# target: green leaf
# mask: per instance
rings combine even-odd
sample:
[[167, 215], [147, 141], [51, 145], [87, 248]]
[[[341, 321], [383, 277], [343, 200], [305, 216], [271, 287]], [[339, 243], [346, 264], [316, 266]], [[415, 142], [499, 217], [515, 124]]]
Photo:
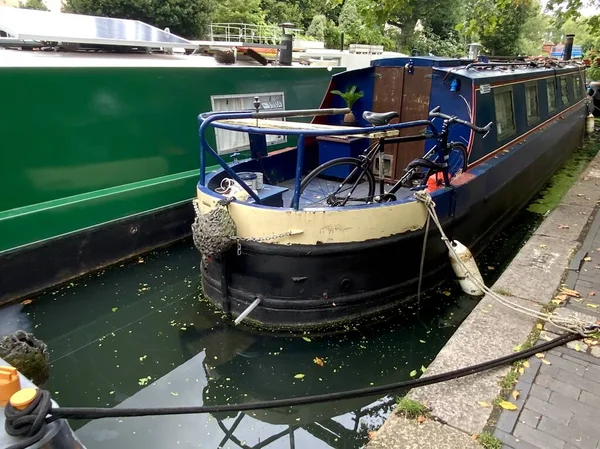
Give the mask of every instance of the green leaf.
[[422, 373], [425, 373], [426, 369], [422, 364], [421, 368], [420, 368]]
[[297, 374], [293, 377], [296, 379], [302, 379], [306, 376], [304, 374], [300, 373]]
[[417, 374], [417, 370], [412, 370], [409, 375], [411, 376], [409, 377], [415, 377]]
[[302, 339], [308, 342], [311, 342], [311, 339], [307, 337], [302, 337]]
[[118, 307], [113, 307], [112, 310], [112, 312], [116, 312], [118, 309]]

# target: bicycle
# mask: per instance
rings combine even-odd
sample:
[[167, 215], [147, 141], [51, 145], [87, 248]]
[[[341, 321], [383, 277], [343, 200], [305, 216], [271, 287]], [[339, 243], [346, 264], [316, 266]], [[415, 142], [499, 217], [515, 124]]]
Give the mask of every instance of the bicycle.
[[[456, 117], [441, 113], [439, 106], [429, 112], [429, 118], [443, 118], [442, 129], [434, 146], [421, 158], [414, 159], [406, 166], [406, 172], [389, 190], [385, 192], [384, 167], [384, 144], [399, 143], [430, 139], [432, 135], [427, 133], [389, 138], [381, 137], [369, 145], [360, 156], [336, 158], [322, 164], [310, 172], [302, 181], [300, 187], [300, 197], [312, 182], [327, 178], [327, 170], [330, 174], [333, 168], [344, 166], [354, 167], [333, 192], [324, 194], [315, 204], [323, 200], [327, 206], [336, 207], [345, 205], [351, 202], [364, 203], [393, 201], [397, 199], [395, 195], [401, 187], [408, 186], [412, 190], [426, 189], [429, 176], [441, 172], [445, 186], [450, 186], [450, 179], [467, 170], [467, 149], [464, 144], [457, 142], [448, 142], [450, 125], [457, 124], [467, 126], [475, 132], [483, 134], [485, 139], [494, 122], [489, 123], [484, 127], [480, 127]], [[362, 117], [373, 126], [383, 126], [399, 116], [398, 112], [377, 113], [365, 110]], [[379, 194], [375, 195], [375, 178], [371, 168], [377, 155], [379, 159], [378, 163]], [[421, 179], [416, 185], [410, 186], [410, 184]], [[351, 196], [356, 192], [356, 196]]]

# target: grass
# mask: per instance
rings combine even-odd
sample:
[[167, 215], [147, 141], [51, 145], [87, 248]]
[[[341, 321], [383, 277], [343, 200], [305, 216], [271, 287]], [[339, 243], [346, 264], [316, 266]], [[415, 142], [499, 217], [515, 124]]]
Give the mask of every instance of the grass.
[[396, 412], [405, 416], [410, 419], [415, 419], [421, 416], [427, 416], [429, 412], [427, 407], [416, 401], [410, 399], [406, 397], [398, 397], [396, 403]]
[[502, 443], [498, 438], [494, 437], [491, 433], [487, 432], [483, 432], [477, 437], [477, 441], [478, 441], [480, 445], [486, 449], [501, 449]]
[[503, 296], [509, 296], [509, 297], [513, 296], [510, 291], [502, 289], [503, 288], [499, 288], [492, 291], [499, 294]]

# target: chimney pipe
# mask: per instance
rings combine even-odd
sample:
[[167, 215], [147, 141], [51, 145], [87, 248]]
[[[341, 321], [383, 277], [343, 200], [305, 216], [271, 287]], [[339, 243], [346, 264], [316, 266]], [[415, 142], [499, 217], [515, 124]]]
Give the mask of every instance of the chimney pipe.
[[575, 34], [567, 34], [566, 36], [566, 40], [564, 48], [563, 60], [567, 61], [571, 60], [573, 45], [574, 38]]

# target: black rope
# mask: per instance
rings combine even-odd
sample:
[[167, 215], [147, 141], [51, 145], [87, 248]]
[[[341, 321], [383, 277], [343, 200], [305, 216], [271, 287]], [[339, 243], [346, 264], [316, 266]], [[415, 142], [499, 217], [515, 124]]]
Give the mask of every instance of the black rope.
[[[22, 411], [16, 410], [9, 405], [5, 408], [6, 418], [6, 428], [8, 435], [27, 435], [28, 439], [5, 449], [24, 449], [41, 439], [45, 430], [45, 425], [61, 419], [89, 419], [133, 417], [205, 413], [236, 412], [297, 406], [377, 395], [403, 389], [421, 387], [445, 381], [456, 379], [515, 362], [583, 337], [578, 334], [570, 333], [533, 347], [529, 349], [471, 366], [440, 374], [383, 385], [320, 395], [253, 402], [242, 404], [231, 404], [210, 406], [169, 407], [147, 408], [50, 408], [50, 393], [44, 390], [29, 407]], [[41, 417], [49, 415], [44, 421]]]
[[46, 433], [47, 427], [46, 417], [52, 405], [50, 393], [45, 390], [40, 390], [33, 401], [24, 410], [19, 410], [13, 407], [9, 402], [5, 408], [5, 429], [7, 434], [14, 437], [25, 437], [24, 439], [5, 449], [24, 449], [29, 447], [41, 440]]

